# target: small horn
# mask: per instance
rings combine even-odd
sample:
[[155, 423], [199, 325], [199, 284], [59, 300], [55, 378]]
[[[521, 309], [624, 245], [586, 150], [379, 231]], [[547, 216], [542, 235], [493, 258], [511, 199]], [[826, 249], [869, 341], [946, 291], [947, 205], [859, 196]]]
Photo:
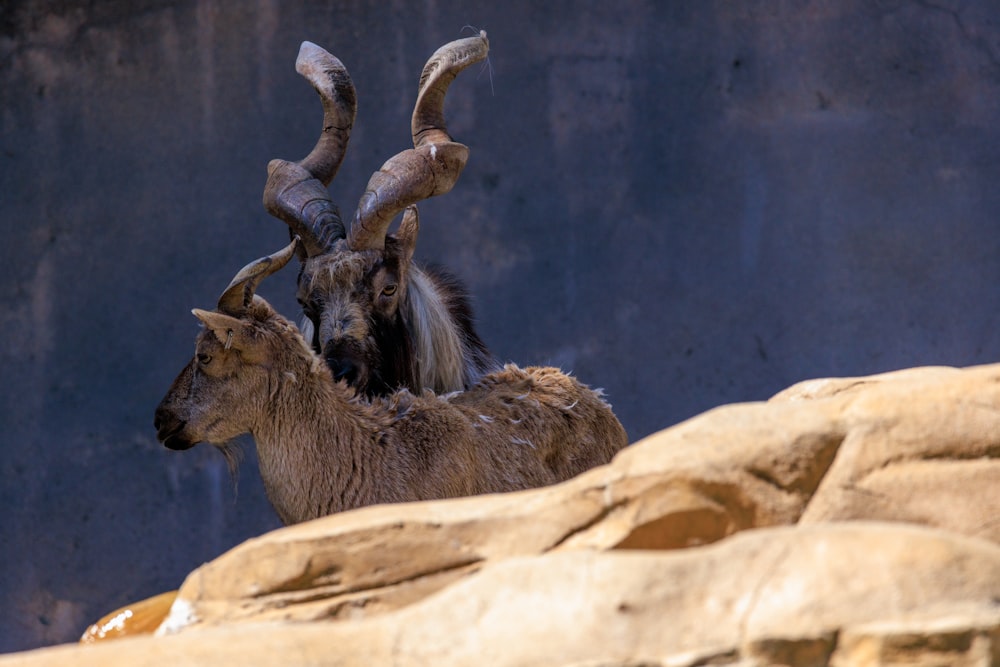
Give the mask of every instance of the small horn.
[[232, 280], [230, 284], [219, 298], [217, 307], [217, 311], [236, 317], [243, 316], [253, 299], [256, 289], [262, 280], [284, 267], [294, 254], [300, 238], [296, 235], [285, 248], [271, 255], [258, 259], [242, 268]]
[[346, 237], [346, 232], [338, 211], [326, 189], [335, 176], [344, 158], [356, 114], [356, 93], [352, 80], [341, 61], [317, 45], [307, 41], [302, 43], [296, 62], [296, 70], [311, 83], [321, 98], [324, 111], [323, 129], [316, 144], [308, 156], [297, 163], [273, 159], [268, 166], [268, 179], [264, 190], [263, 201], [266, 211], [287, 223], [292, 233], [300, 236], [307, 255], [312, 256], [326, 252], [334, 240]]
[[468, 146], [453, 141], [447, 131], [443, 111], [446, 91], [458, 74], [469, 66], [484, 59], [488, 53], [489, 43], [484, 30], [478, 36], [454, 41], [438, 49], [430, 58], [422, 71], [411, 126], [414, 148], [402, 152], [391, 158], [372, 176], [361, 199], [348, 236], [348, 244], [353, 250], [373, 249], [380, 250], [384, 248], [386, 231], [397, 214], [405, 208], [422, 200], [450, 192], [468, 160]]

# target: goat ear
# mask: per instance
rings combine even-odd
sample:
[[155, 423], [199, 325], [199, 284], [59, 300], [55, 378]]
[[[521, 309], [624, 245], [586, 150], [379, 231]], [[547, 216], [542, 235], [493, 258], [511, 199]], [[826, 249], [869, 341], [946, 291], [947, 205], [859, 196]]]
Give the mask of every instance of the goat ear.
[[235, 347], [240, 350], [243, 346], [243, 334], [244, 322], [240, 319], [215, 311], [207, 311], [195, 308], [192, 312], [216, 337], [226, 348]]
[[415, 250], [417, 237], [419, 229], [419, 217], [416, 205], [411, 205], [406, 208], [396, 236], [400, 249], [400, 265], [403, 270], [408, 267]]

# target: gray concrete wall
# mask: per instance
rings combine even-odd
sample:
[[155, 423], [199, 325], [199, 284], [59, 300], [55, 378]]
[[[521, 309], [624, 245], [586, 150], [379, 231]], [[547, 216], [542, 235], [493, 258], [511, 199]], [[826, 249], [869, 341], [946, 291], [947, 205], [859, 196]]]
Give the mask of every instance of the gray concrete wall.
[[[271, 157], [301, 158], [321, 127], [318, 101], [292, 67], [300, 40], [314, 40], [342, 58], [358, 86], [359, 114], [348, 158], [331, 192], [350, 211], [371, 171], [408, 143], [408, 119], [418, 74], [427, 55], [471, 25], [488, 30], [492, 46], [489, 69], [464, 73], [452, 88], [447, 112], [454, 135], [473, 149], [469, 165], [453, 193], [423, 205], [419, 260], [446, 264], [466, 280], [474, 296], [483, 336], [499, 356], [525, 363], [555, 363], [606, 391], [633, 439], [725, 402], [759, 400], [805, 377], [871, 373], [924, 364], [971, 365], [1000, 359], [1000, 6], [993, 2], [818, 1], [814, 2], [302, 2], [211, 0], [96, 2], [6, 1], [0, 10], [0, 331], [3, 337], [0, 392], [0, 531], [0, 651], [74, 640], [89, 622], [118, 605], [178, 586], [186, 572], [235, 544], [279, 525], [262, 492], [250, 447], [235, 494], [221, 456], [206, 446], [178, 454], [159, 447], [151, 424], [154, 407], [190, 353], [197, 326], [188, 309], [211, 306], [238, 267], [283, 245], [287, 231], [259, 206], [265, 166]], [[260, 291], [289, 314], [295, 313], [292, 270], [270, 279]]]

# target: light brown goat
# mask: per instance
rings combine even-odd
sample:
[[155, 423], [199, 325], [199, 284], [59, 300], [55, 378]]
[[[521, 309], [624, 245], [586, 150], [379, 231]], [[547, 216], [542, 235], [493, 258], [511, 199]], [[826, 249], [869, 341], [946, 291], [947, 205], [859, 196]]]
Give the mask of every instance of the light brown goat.
[[202, 441], [221, 445], [248, 431], [256, 441], [261, 474], [268, 497], [283, 522], [290, 524], [361, 506], [520, 490], [559, 482], [610, 460], [627, 442], [626, 432], [600, 395], [555, 368], [509, 366], [488, 375], [468, 390], [444, 396], [400, 390], [385, 398], [366, 400], [344, 381], [334, 381], [329, 368], [304, 340], [297, 328], [254, 293], [260, 281], [286, 264], [294, 252], [297, 238], [285, 249], [248, 265], [237, 275], [220, 298], [216, 311], [193, 310], [206, 327], [197, 337], [196, 355], [180, 374], [156, 410], [157, 437], [170, 449], [187, 449]]

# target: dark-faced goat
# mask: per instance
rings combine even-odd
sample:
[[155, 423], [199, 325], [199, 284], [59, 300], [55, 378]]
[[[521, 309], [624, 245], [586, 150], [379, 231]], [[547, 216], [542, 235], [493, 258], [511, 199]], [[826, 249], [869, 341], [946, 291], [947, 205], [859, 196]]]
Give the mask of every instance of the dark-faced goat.
[[470, 389], [445, 396], [400, 390], [385, 398], [365, 399], [344, 381], [335, 381], [328, 367], [290, 322], [254, 293], [260, 280], [283, 267], [295, 252], [296, 238], [286, 249], [245, 266], [221, 296], [215, 311], [193, 310], [206, 327], [197, 337], [195, 356], [181, 372], [157, 408], [154, 421], [158, 439], [171, 449], [187, 449], [202, 441], [222, 445], [248, 431], [256, 441], [260, 471], [268, 497], [284, 523], [294, 523], [361, 506], [520, 490], [555, 483], [607, 462], [628, 443], [626, 433], [601, 395], [554, 368], [521, 368], [511, 365], [486, 375]]
[[[464, 68], [485, 58], [489, 49], [485, 31], [474, 37], [451, 42], [434, 53], [423, 69], [411, 122], [414, 147], [391, 158], [371, 178], [348, 231], [327, 191], [344, 157], [356, 113], [356, 92], [347, 70], [339, 60], [316, 45], [304, 42], [295, 67], [318, 91], [324, 107], [323, 133], [311, 153], [298, 163], [272, 159], [263, 197], [265, 208], [302, 239], [297, 297], [304, 310], [303, 332], [315, 350], [324, 357], [336, 379], [344, 379], [368, 396], [385, 395], [402, 387], [418, 392], [426, 388], [441, 393], [469, 388], [485, 373], [500, 368], [476, 332], [465, 288], [453, 277], [441, 271], [426, 271], [412, 262], [419, 227], [415, 202], [450, 191], [468, 159], [468, 147], [451, 140], [444, 123], [443, 104], [449, 84]], [[406, 210], [397, 235], [386, 233], [394, 217]]]

